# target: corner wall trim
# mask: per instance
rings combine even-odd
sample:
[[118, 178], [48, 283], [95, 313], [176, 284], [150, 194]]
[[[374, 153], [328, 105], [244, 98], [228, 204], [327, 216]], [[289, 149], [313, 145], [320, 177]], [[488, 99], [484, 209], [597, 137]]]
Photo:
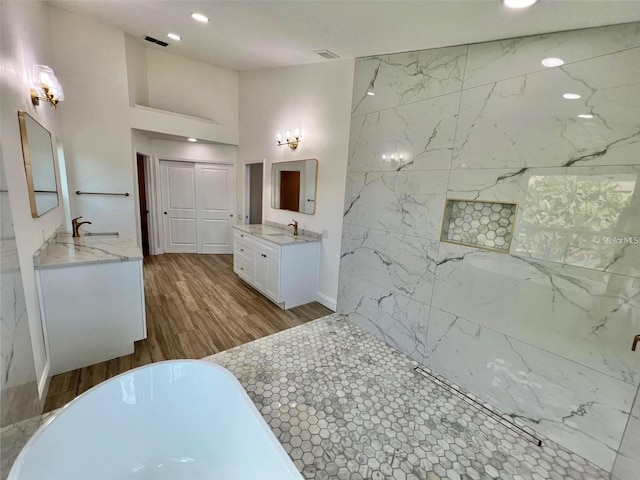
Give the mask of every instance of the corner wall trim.
[[336, 312], [337, 308], [337, 301], [317, 291], [316, 293], [317, 301], [334, 312]]
[[51, 364], [50, 359], [47, 359], [43, 372], [38, 382], [38, 389], [39, 399], [42, 406], [44, 406], [48, 391], [51, 378], [50, 375], [50, 370]]

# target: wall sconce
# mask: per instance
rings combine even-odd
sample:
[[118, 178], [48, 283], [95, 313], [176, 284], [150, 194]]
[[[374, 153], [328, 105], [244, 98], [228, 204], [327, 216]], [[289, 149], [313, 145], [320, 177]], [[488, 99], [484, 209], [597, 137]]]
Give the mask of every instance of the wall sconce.
[[33, 86], [30, 90], [30, 93], [33, 105], [38, 106], [41, 100], [51, 103], [52, 107], [55, 109], [58, 103], [64, 99], [64, 95], [63, 90], [58, 80], [55, 76], [53, 71], [50, 67], [43, 65], [33, 65]]
[[284, 145], [289, 145], [290, 149], [295, 150], [301, 140], [301, 135], [300, 128], [296, 127], [292, 134], [290, 130], [286, 131], [284, 139], [281, 131], [277, 131], [275, 135], [276, 137], [277, 145], [280, 147]]

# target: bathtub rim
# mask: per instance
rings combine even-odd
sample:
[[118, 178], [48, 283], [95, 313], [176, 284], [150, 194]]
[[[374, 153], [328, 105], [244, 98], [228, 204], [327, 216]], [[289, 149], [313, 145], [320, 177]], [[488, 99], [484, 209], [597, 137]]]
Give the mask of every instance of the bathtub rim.
[[83, 400], [108, 383], [131, 374], [136, 371], [150, 369], [156, 366], [170, 364], [196, 364], [222, 372], [225, 376], [231, 379], [231, 383], [241, 391], [240, 395], [251, 414], [256, 420], [261, 429], [265, 431], [269, 442], [275, 449], [284, 467], [293, 478], [303, 480], [302, 475], [275, 435], [270, 426], [262, 416], [242, 385], [232, 372], [220, 365], [213, 362], [201, 359], [176, 359], [155, 362], [135, 368], [114, 376], [92, 387], [66, 404], [42, 423], [23, 447], [10, 469], [7, 480], [20, 480], [19, 476], [25, 463], [31, 445], [36, 442], [44, 433], [49, 425], [55, 422], [63, 415], [76, 403]]

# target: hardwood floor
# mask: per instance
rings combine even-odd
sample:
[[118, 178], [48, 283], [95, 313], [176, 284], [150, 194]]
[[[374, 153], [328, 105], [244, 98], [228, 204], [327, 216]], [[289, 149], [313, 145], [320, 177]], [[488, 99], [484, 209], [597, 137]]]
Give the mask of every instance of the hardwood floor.
[[163, 360], [186, 358], [198, 359], [304, 323], [332, 313], [329, 309], [316, 302], [284, 311], [240, 280], [233, 272], [233, 256], [229, 255], [166, 254], [146, 257], [144, 261], [145, 293], [148, 338], [135, 343], [135, 353], [52, 377], [44, 409], [47, 412], [61, 407], [80, 394], [108, 378], [136, 367]]

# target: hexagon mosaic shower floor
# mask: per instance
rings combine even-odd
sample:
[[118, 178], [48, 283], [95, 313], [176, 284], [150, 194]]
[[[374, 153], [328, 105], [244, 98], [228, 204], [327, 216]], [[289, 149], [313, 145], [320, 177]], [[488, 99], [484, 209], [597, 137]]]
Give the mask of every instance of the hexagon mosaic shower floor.
[[229, 369], [240, 381], [305, 479], [363, 480], [368, 479], [427, 480], [450, 479], [507, 479], [522, 480], [607, 479], [609, 474], [547, 439], [540, 448], [513, 432], [486, 414], [413, 370], [418, 364], [339, 315], [334, 314], [206, 358]]

